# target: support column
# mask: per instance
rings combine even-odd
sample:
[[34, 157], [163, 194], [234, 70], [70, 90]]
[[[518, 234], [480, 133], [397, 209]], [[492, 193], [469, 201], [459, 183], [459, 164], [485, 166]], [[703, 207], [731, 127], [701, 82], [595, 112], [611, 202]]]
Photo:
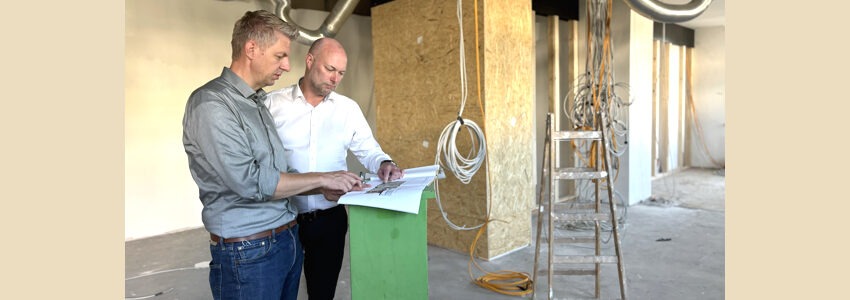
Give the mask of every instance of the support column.
[[[482, 224], [488, 218], [501, 221], [488, 224], [476, 247], [475, 255], [487, 260], [531, 244], [530, 198], [534, 197], [533, 181], [533, 91], [533, 45], [530, 1], [478, 0], [478, 70], [476, 66], [476, 42], [474, 0], [465, 0], [462, 6], [468, 94], [462, 117], [474, 121], [483, 129], [487, 139], [488, 165], [482, 167], [468, 184], [463, 184], [447, 171], [447, 178], [439, 181], [439, 196], [450, 220], [461, 227]], [[434, 164], [439, 136], [445, 126], [456, 119], [461, 102], [461, 84], [459, 58], [459, 30], [455, 1], [422, 0], [396, 0], [372, 8], [377, 138], [384, 150], [406, 168]], [[428, 243], [461, 252], [467, 252], [477, 231], [457, 231], [449, 227], [434, 202], [428, 204]], [[457, 147], [459, 153], [467, 153], [472, 145], [465, 128], [458, 135]], [[480, 69], [480, 101], [477, 74]]]

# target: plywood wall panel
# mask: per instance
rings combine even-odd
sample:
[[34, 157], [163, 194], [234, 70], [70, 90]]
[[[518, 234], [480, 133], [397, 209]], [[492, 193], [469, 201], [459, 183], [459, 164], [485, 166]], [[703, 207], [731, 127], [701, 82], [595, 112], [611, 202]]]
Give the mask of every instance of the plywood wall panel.
[[533, 114], [534, 110], [533, 85], [534, 70], [533, 33], [530, 1], [484, 0], [484, 67], [486, 122], [489, 149], [492, 211], [491, 218], [506, 222], [491, 222], [488, 227], [489, 257], [495, 257], [522, 246], [529, 245], [531, 240], [531, 219], [528, 204], [534, 195], [533, 175], [534, 169], [534, 143], [533, 139], [534, 123]]
[[[468, 90], [468, 96], [462, 117], [477, 123], [487, 134], [490, 153], [491, 189], [488, 196], [487, 173], [483, 166], [468, 184], [463, 184], [451, 173], [438, 184], [443, 207], [452, 221], [458, 225], [472, 226], [483, 223], [491, 200], [492, 217], [514, 220], [524, 224], [489, 225], [487, 233], [478, 244], [476, 255], [486, 258], [508, 251], [530, 240], [530, 219], [527, 202], [533, 193], [532, 174], [533, 167], [532, 114], [532, 36], [530, 3], [519, 1], [479, 1], [479, 45], [483, 109], [479, 103], [475, 55], [475, 35], [472, 0], [463, 3], [464, 36]], [[456, 1], [427, 1], [398, 0], [377, 6], [372, 9], [377, 137], [383, 148], [403, 166], [420, 166], [434, 164], [440, 134], [445, 126], [456, 119], [461, 103], [461, 88]], [[476, 231], [457, 231], [448, 227], [434, 201], [429, 204], [428, 239], [431, 244], [463, 252], [467, 251]], [[467, 153], [472, 143], [467, 133], [462, 129], [456, 144], [460, 153]], [[528, 220], [522, 220], [518, 214], [524, 215]]]

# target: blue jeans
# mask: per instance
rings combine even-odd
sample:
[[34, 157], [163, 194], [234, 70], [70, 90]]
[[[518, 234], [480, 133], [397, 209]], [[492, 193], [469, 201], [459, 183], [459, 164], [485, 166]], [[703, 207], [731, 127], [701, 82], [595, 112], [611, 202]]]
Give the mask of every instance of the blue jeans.
[[242, 242], [210, 244], [211, 258], [209, 280], [213, 298], [217, 300], [222, 299], [261, 300], [296, 299], [299, 286], [304, 255], [298, 235], [298, 224], [288, 229], [264, 238]]

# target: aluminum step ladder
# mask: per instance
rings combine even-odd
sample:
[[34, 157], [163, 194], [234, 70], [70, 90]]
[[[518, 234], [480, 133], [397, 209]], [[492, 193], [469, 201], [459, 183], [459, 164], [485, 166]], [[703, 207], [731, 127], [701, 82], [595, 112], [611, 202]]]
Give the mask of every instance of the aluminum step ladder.
[[[547, 118], [547, 132], [544, 144], [544, 163], [539, 200], [536, 247], [533, 278], [534, 288], [532, 299], [542, 286], [537, 279], [537, 274], [548, 274], [548, 300], [554, 297], [553, 281], [556, 276], [595, 276], [595, 284], [594, 299], [600, 299], [600, 282], [601, 264], [616, 264], [619, 278], [620, 299], [627, 300], [625, 274], [621, 251], [615, 202], [613, 195], [610, 167], [610, 158], [606, 147], [603, 120], [604, 113], [597, 113], [594, 131], [557, 131], [553, 121], [553, 113], [548, 113]], [[573, 167], [565, 168], [557, 165], [559, 153], [556, 142], [577, 142], [583, 141], [591, 143], [589, 154], [591, 160], [590, 167]], [[594, 196], [595, 203], [574, 203], [577, 198], [558, 199], [558, 182], [563, 180], [592, 180], [595, 189]], [[556, 224], [572, 224], [578, 222], [592, 222], [594, 226], [594, 234], [565, 237], [555, 237], [554, 228]], [[611, 222], [615, 255], [602, 255], [600, 222]], [[594, 254], [584, 255], [555, 255], [558, 246], [566, 247], [571, 245], [595, 243]], [[540, 269], [539, 264], [544, 218], [549, 222], [545, 241], [548, 245], [548, 269]], [[604, 178], [608, 199], [607, 212], [600, 200], [601, 182]], [[549, 194], [548, 201], [543, 195], [543, 186], [547, 176], [549, 183]], [[590, 268], [577, 268], [577, 264], [595, 266]]]

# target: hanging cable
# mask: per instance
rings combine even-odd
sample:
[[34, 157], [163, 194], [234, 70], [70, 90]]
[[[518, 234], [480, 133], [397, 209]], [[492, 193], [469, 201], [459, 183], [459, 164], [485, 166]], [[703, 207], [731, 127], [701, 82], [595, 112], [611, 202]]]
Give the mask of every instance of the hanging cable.
[[[450, 171], [464, 184], [468, 184], [485, 161], [486, 153], [486, 138], [481, 128], [473, 121], [462, 117], [468, 94], [462, 15], [462, 0], [457, 0], [457, 16], [459, 27], [459, 62], [461, 90], [461, 104], [456, 119], [443, 128], [439, 139], [434, 163]], [[470, 227], [456, 225], [450, 220], [442, 206], [439, 194], [439, 184], [435, 184], [435, 197], [443, 218], [453, 230], [472, 230], [482, 227], [484, 223]], [[457, 134], [462, 128], [466, 129], [471, 141], [469, 153], [465, 156], [459, 153], [457, 146]], [[487, 197], [489, 200], [489, 188], [487, 188]], [[480, 89], [480, 76], [479, 78], [479, 91]], [[476, 14], [477, 12], [477, 0], [476, 1]], [[475, 28], [477, 37], [477, 25]], [[482, 107], [482, 119], [484, 112]], [[487, 213], [489, 216], [489, 207]]]
[[[153, 272], [145, 272], [136, 276], [125, 278], [125, 282], [131, 280], [165, 273], [169, 273], [178, 271], [191, 270], [195, 270], [200, 269], [209, 268], [209, 261], [205, 261], [197, 263], [192, 267], [175, 268]], [[141, 296], [137, 296], [125, 297], [125, 299], [131, 300], [146, 299], [155, 297], [171, 292], [174, 288], [172, 287], [165, 290], [155, 293], [147, 295]]]
[[[486, 137], [482, 129], [473, 121], [462, 117], [468, 95], [462, 13], [462, 0], [457, 0], [457, 15], [459, 27], [459, 56], [461, 91], [461, 103], [456, 120], [448, 124], [443, 130], [440, 136], [435, 160], [437, 164], [449, 170], [464, 184], [468, 184], [474, 175], [487, 160], [487, 150]], [[468, 265], [468, 270], [470, 278], [475, 284], [487, 289], [503, 294], [521, 296], [529, 294], [533, 291], [533, 286], [527, 273], [504, 271], [492, 273], [482, 269], [475, 260], [474, 253], [479, 238], [487, 228], [487, 224], [497, 220], [490, 220], [490, 213], [492, 204], [490, 200], [490, 172], [485, 164], [485, 179], [486, 197], [488, 204], [484, 223], [469, 227], [457, 225], [450, 220], [442, 206], [439, 194], [439, 183], [435, 180], [435, 198], [443, 218], [451, 229], [458, 230], [468, 230], [479, 229], [469, 248], [470, 259]], [[474, 11], [477, 91], [478, 103], [482, 119], [486, 119], [484, 108], [481, 97], [480, 67], [478, 38], [478, 1], [474, 0]], [[456, 138], [461, 128], [465, 128], [471, 141], [470, 151], [464, 156], [458, 152]], [[472, 273], [472, 264], [487, 274], [475, 279]]]
[[[468, 95], [467, 80], [464, 41], [462, 19], [462, 0], [457, 0], [457, 16], [460, 29], [459, 38], [459, 58], [461, 90], [461, 104], [456, 119], [448, 124], [443, 130], [439, 138], [438, 149], [435, 159], [436, 163], [449, 170], [464, 184], [468, 184], [484, 162], [486, 154], [486, 140], [483, 132], [476, 122], [462, 117]], [[458, 152], [456, 139], [457, 134], [463, 127], [468, 131], [472, 144], [469, 153], [465, 156]]]
[[[629, 84], [615, 81], [614, 62], [614, 45], [611, 38], [611, 20], [613, 5], [612, 0], [591, 0], [586, 7], [587, 25], [587, 40], [585, 66], [585, 72], [577, 78], [565, 96], [563, 102], [563, 112], [575, 130], [601, 130], [605, 137], [605, 148], [610, 155], [611, 183], [604, 179], [598, 181], [602, 188], [612, 187], [619, 177], [620, 167], [620, 157], [625, 154], [628, 144], [628, 127], [625, 121], [628, 113], [628, 108], [634, 101], [629, 92]], [[573, 141], [572, 145], [575, 150], [577, 167], [584, 167], [588, 168], [605, 167], [597, 156], [593, 155], [601, 145], [599, 141]], [[576, 185], [576, 202], [593, 202], [592, 197], [596, 188], [589, 182]], [[614, 201], [623, 208], [624, 213], [619, 215], [617, 222], [624, 225], [626, 216], [625, 210], [627, 207], [618, 191], [614, 190], [614, 199], [607, 199], [607, 194], [603, 202]], [[586, 229], [593, 228], [593, 223], [580, 223], [570, 225], [571, 229]], [[600, 120], [601, 128], [595, 129], [596, 119], [601, 113], [606, 115], [605, 120]], [[603, 222], [600, 226], [608, 232], [612, 226]]]
[[174, 290], [174, 288], [172, 287], [165, 290], [155, 293], [147, 295], [142, 296], [126, 297], [124, 298], [127, 300], [134, 300], [147, 299], [160, 296], [168, 293]]

